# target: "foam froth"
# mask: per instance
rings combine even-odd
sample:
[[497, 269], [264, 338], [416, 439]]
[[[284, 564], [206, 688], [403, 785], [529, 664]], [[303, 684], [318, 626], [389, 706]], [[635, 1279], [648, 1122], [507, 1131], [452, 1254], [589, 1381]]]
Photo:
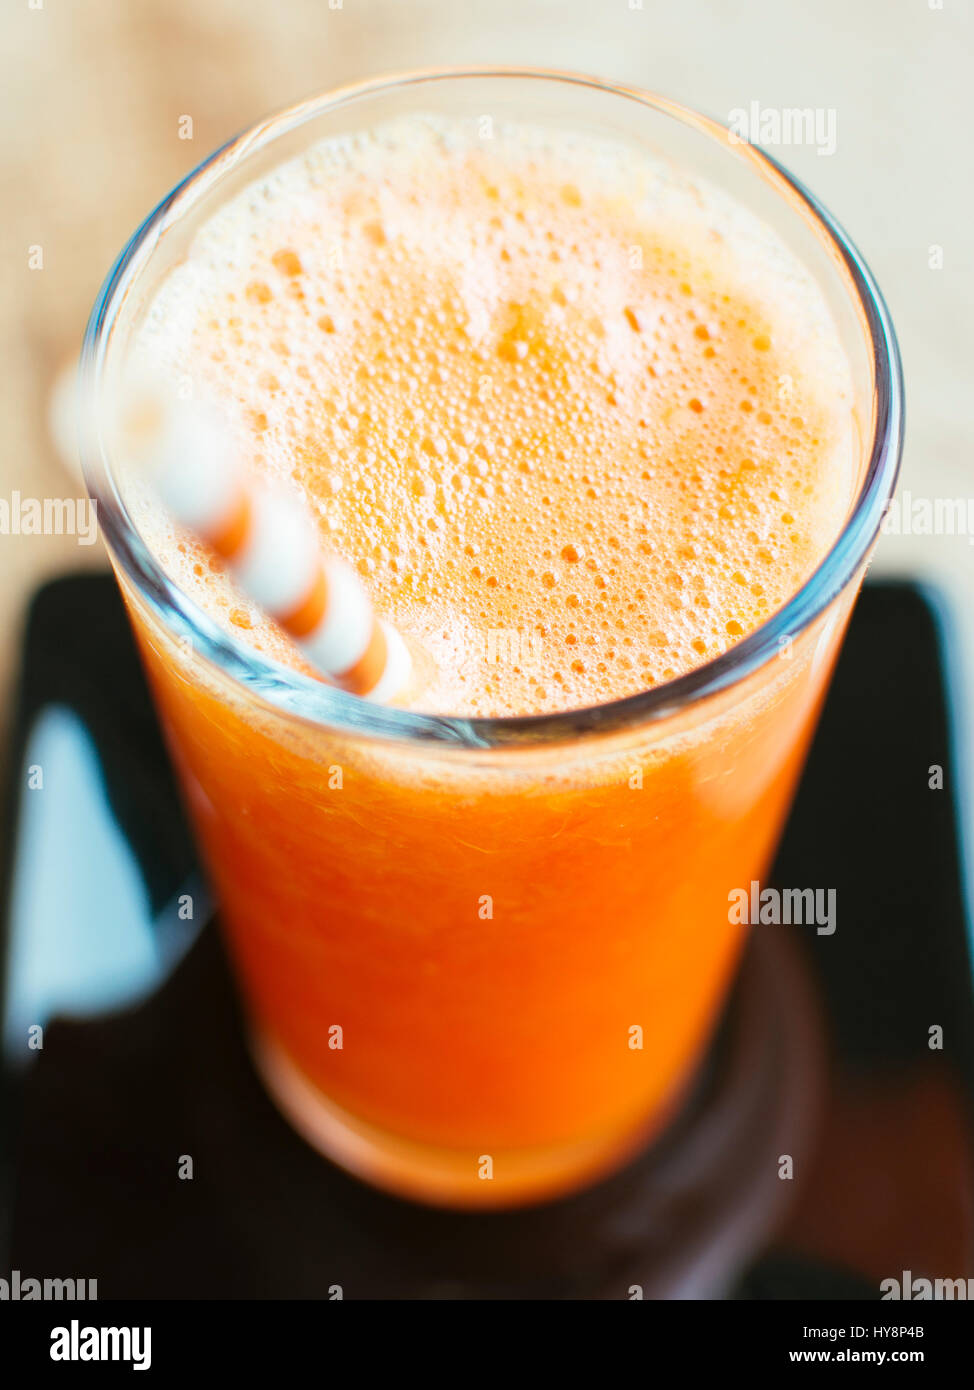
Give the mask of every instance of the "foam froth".
[[[490, 140], [431, 119], [415, 119], [312, 148], [227, 204], [198, 234], [187, 258], [168, 275], [142, 327], [137, 353], [221, 403], [242, 452], [254, 467], [293, 480], [318, 520], [323, 542], [357, 566], [382, 612], [429, 658], [414, 707], [440, 713], [496, 715], [542, 712], [598, 703], [664, 682], [716, 656], [770, 616], [816, 567], [846, 516], [854, 483], [850, 372], [817, 289], [773, 234], [739, 207], [629, 148], [528, 129], [495, 130]], [[279, 661], [303, 664], [280, 632], [253, 610], [191, 537], [175, 533], [143, 501], [139, 522], [176, 581], [232, 631]]]

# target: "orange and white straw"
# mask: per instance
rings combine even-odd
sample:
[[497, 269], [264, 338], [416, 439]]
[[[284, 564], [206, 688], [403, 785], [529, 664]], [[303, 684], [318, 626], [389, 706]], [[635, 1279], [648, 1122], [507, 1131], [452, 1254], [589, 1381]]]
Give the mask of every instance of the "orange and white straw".
[[376, 616], [371, 601], [354, 571], [339, 557], [322, 552], [311, 517], [297, 496], [283, 485], [253, 478], [241, 467], [224, 426], [211, 409], [199, 403], [166, 401], [158, 393], [142, 391], [129, 399], [122, 413], [122, 444], [128, 457], [145, 468], [161, 500], [178, 522], [197, 535], [226, 561], [241, 589], [293, 637], [316, 668], [340, 688], [377, 702], [392, 700], [404, 687], [412, 669], [409, 654], [399, 632]]

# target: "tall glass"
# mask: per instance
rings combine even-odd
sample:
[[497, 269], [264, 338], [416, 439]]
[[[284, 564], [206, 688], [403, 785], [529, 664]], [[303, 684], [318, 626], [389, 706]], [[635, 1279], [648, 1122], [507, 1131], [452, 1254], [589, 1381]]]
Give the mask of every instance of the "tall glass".
[[[661, 99], [586, 78], [538, 72], [425, 72], [341, 89], [265, 121], [204, 162], [142, 225], [115, 266], [94, 309], [85, 345], [86, 473], [212, 882], [249, 1020], [254, 1057], [274, 1099], [303, 1135], [338, 1163], [386, 1188], [436, 1203], [473, 1206], [527, 1203], [579, 1186], [619, 1163], [667, 1121], [708, 1041], [747, 931], [729, 918], [729, 894], [765, 873], [783, 823], [839, 643], [898, 470], [903, 393], [895, 341], [883, 301], [854, 248], [821, 206], [763, 153], [730, 141], [722, 127]], [[817, 278], [854, 371], [858, 482], [843, 531], [811, 577], [770, 620], [721, 657], [657, 689], [586, 710], [517, 719], [444, 718], [372, 706], [276, 665], [225, 633], [175, 587], [134, 526], [125, 498], [124, 461], [112, 458], [101, 428], [102, 405], [122, 371], [133, 335], [165, 273], [183, 256], [197, 228], [232, 195], [314, 141], [420, 110], [476, 121], [486, 114], [625, 139], [718, 186], [770, 223]]]

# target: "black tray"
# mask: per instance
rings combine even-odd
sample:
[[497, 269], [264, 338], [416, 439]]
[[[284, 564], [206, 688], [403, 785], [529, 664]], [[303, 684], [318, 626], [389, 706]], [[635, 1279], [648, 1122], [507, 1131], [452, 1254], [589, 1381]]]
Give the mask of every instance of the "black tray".
[[[101, 796], [122, 829], [143, 882], [142, 950], [113, 1009], [82, 1019], [62, 1016], [80, 1005], [68, 989], [29, 1066], [9, 1048], [3, 1075], [4, 1151], [0, 1269], [98, 1279], [99, 1297], [330, 1297], [464, 1298], [643, 1297], [876, 1297], [885, 1275], [969, 1276], [974, 1180], [974, 998], [957, 819], [959, 802], [940, 606], [913, 585], [869, 584], [861, 598], [775, 868], [779, 884], [834, 886], [840, 913], [835, 936], [781, 927], [758, 929], [714, 1046], [677, 1119], [662, 1140], [623, 1173], [578, 1197], [524, 1212], [483, 1215], [440, 1213], [380, 1195], [324, 1163], [279, 1118], [253, 1074], [218, 937], [212, 927], [179, 922], [172, 900], [197, 872], [194, 855], [113, 580], [89, 576], [58, 580], [39, 593], [30, 613], [11, 761], [5, 868], [7, 903], [5, 960], [30, 896], [51, 892], [50, 874], [71, 903], [71, 870], [35, 865], [27, 826], [34, 795], [74, 797], [60, 814], [86, 828]], [[42, 715], [69, 709], [89, 732], [104, 786], [69, 792], [70, 776], [29, 791], [25, 770], [36, 754]], [[122, 891], [115, 858], [87, 870], [109, 903]], [[781, 1151], [796, 1156], [796, 1181], [781, 1183], [774, 1167]], [[194, 1159], [192, 1182], [176, 1175], [181, 1154]], [[821, 1105], [822, 1053], [828, 1053], [828, 1102]], [[943, 1050], [928, 1046], [933, 1026], [943, 1028]], [[943, 768], [943, 790], [929, 786], [932, 766]], [[7, 1024], [17, 1014], [7, 989]]]

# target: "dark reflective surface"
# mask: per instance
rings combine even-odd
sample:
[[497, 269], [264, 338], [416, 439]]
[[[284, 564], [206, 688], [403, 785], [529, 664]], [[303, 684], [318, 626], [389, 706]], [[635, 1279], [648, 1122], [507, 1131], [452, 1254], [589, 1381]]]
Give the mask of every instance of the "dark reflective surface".
[[[172, 905], [188, 890], [199, 903], [193, 853], [112, 580], [62, 580], [41, 593], [30, 623], [12, 776], [8, 887], [4, 1212], [11, 1236], [0, 1269], [99, 1279], [99, 1297], [327, 1297], [335, 1285], [348, 1297], [610, 1297], [648, 1296], [877, 1297], [879, 1279], [907, 1268], [952, 1278], [972, 1274], [974, 1024], [940, 625], [922, 594], [907, 586], [869, 586], [860, 603], [776, 867], [777, 884], [836, 888], [838, 930], [828, 937], [808, 928], [760, 927], [708, 1061], [668, 1134], [626, 1172], [578, 1197], [530, 1211], [472, 1216], [431, 1211], [379, 1195], [326, 1164], [286, 1127], [254, 1078], [218, 937], [209, 928], [190, 946], [203, 914], [182, 921]], [[26, 1053], [24, 1026], [49, 1015], [43, 1050]], [[27, 789], [25, 768], [42, 767], [43, 787]], [[819, 1105], [825, 1051], [830, 1055], [828, 1094]], [[178, 1178], [181, 1155], [193, 1158], [193, 1180]], [[792, 1157], [794, 1177], [779, 1178], [781, 1155]], [[930, 787], [930, 767], [944, 770], [943, 790]], [[932, 1026], [943, 1028], [943, 1049], [930, 1049]]]

